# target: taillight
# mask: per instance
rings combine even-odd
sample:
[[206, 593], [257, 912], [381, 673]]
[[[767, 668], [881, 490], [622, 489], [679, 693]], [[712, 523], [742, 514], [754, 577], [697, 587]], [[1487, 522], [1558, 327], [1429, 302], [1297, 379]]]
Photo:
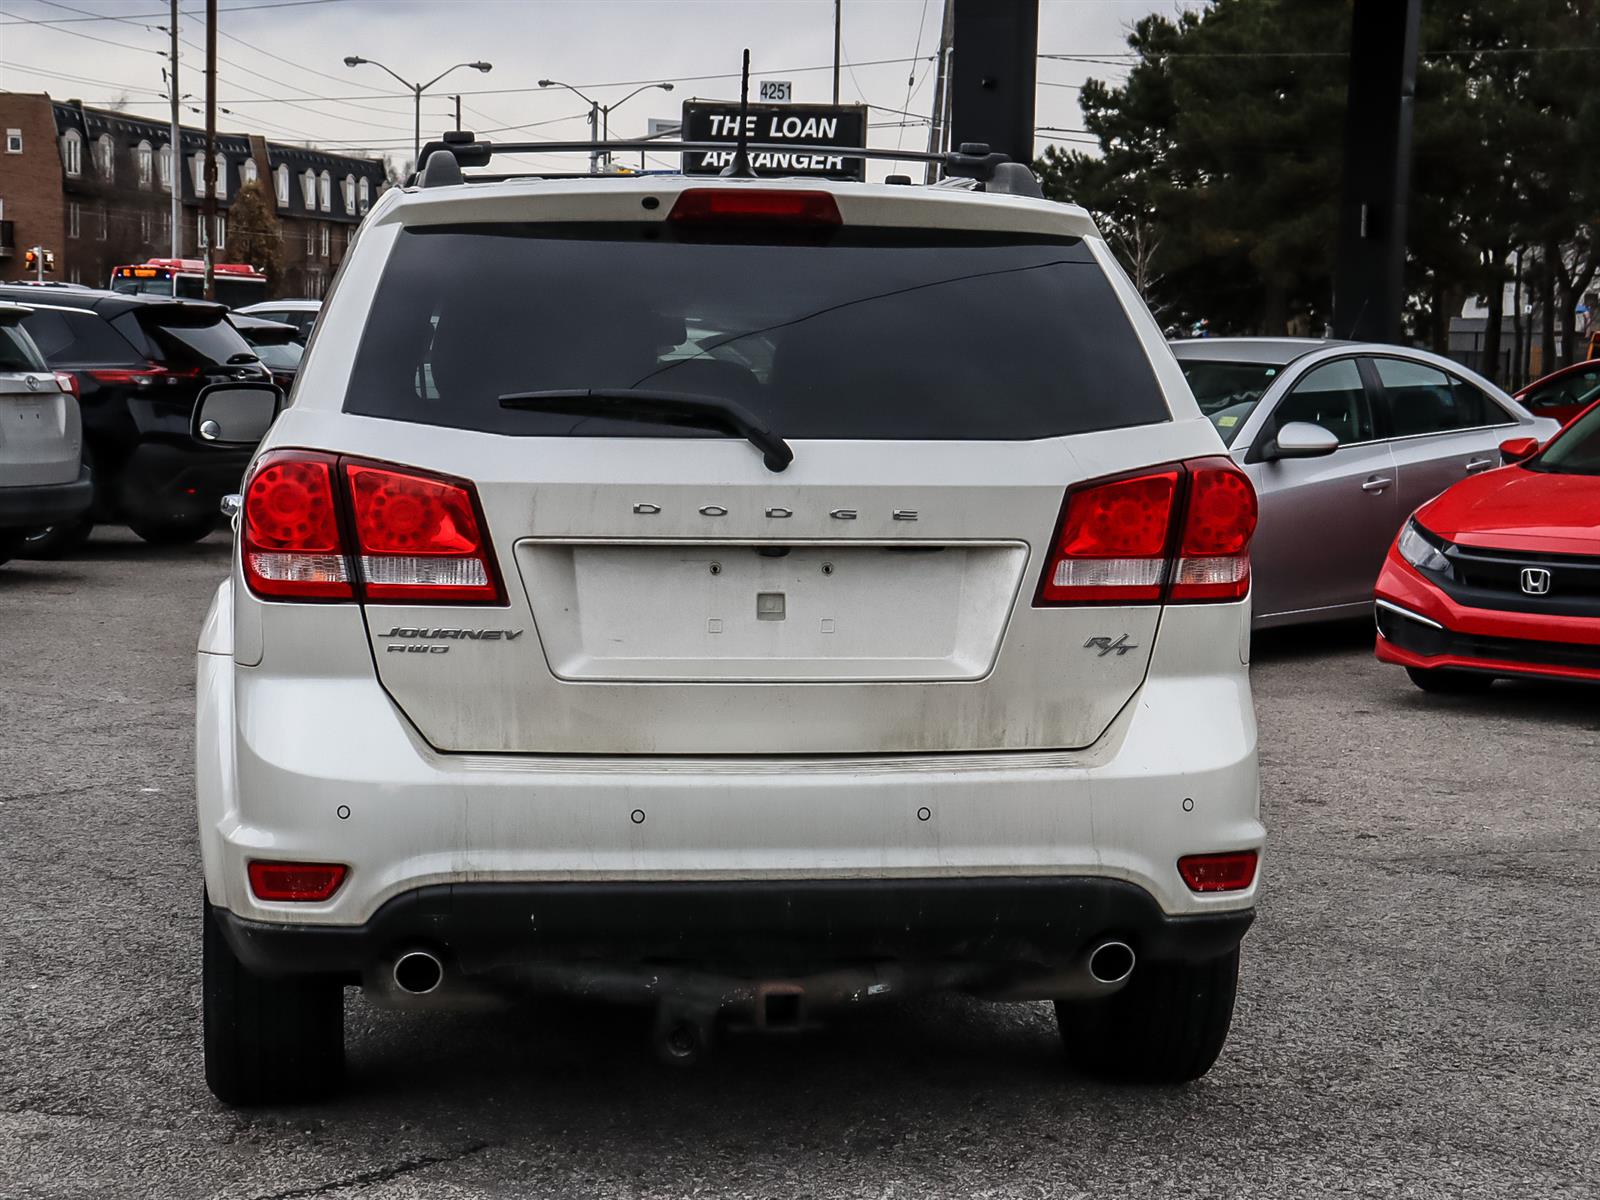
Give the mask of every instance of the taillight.
[[275, 599], [379, 601], [418, 604], [504, 604], [504, 595], [472, 488], [466, 483], [393, 467], [302, 451], [275, 451], [262, 457], [246, 485], [241, 523], [242, 557], [246, 580], [255, 594]]
[[1055, 541], [1036, 598], [1038, 605], [1140, 604], [1241, 599], [1249, 590], [1248, 545], [1256, 524], [1256, 497], [1248, 478], [1227, 458], [1206, 458], [1084, 484], [1068, 491]]
[[247, 873], [252, 893], [260, 900], [295, 902], [319, 902], [328, 900], [338, 889], [347, 873], [347, 867], [341, 864], [258, 861], [248, 862]]
[[1259, 854], [1254, 850], [1234, 852], [1186, 856], [1179, 859], [1177, 864], [1180, 875], [1190, 890], [1199, 893], [1244, 890], [1254, 882]]
[[75, 398], [81, 398], [80, 388], [76, 377], [69, 372], [55, 372], [55, 379], [63, 391], [69, 393]]
[[100, 368], [86, 371], [98, 383], [123, 385], [130, 384], [141, 387], [147, 387], [162, 383], [172, 384], [182, 380], [199, 379], [202, 373], [198, 367], [173, 370], [156, 363], [150, 363], [142, 368]]
[[843, 221], [834, 196], [824, 191], [742, 188], [691, 188], [681, 192], [668, 216], [668, 221], [694, 223], [799, 224], [806, 225], [840, 226]]
[[462, 484], [375, 465], [347, 462], [344, 467], [353, 503], [354, 522], [365, 594], [368, 600], [433, 603], [500, 603], [501, 593], [477, 515], [472, 491]]
[[272, 598], [338, 600], [354, 599], [348, 561], [340, 532], [333, 457], [299, 452], [274, 452], [264, 457], [253, 472], [245, 492], [241, 527], [243, 572], [253, 593]]

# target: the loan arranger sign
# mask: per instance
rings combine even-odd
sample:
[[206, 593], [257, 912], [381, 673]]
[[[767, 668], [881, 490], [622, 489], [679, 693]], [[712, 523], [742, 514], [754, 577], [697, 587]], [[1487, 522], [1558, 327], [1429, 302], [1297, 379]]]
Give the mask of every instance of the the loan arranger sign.
[[[867, 129], [867, 107], [789, 104], [749, 104], [745, 125], [750, 143], [783, 143], [811, 147], [840, 148], [838, 153], [814, 150], [776, 151], [772, 150], [750, 151], [752, 169], [760, 176], [809, 176], [861, 180], [865, 178], [865, 159], [849, 156], [847, 150], [864, 146]], [[683, 106], [682, 139], [693, 142], [727, 142], [727, 151], [687, 152], [683, 154], [685, 174], [716, 175], [732, 162], [739, 135], [739, 106], [737, 102], [686, 101]]]

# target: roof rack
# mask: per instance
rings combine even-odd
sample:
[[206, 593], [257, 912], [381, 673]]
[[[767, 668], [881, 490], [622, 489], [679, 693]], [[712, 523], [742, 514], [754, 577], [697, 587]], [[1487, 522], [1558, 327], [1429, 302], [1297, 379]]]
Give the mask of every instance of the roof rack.
[[[740, 143], [670, 140], [494, 142], [477, 140], [470, 131], [451, 131], [423, 146], [420, 158], [423, 167], [409, 182], [427, 188], [460, 184], [476, 178], [486, 181], [545, 176], [550, 173], [535, 171], [487, 176], [464, 176], [461, 167], [486, 167], [496, 155], [581, 152], [590, 153], [632, 152], [697, 153], [725, 152], [737, 148]], [[971, 179], [989, 185], [988, 190], [1035, 196], [1041, 195], [1037, 181], [1026, 164], [1013, 163], [1006, 154], [992, 151], [986, 143], [963, 143], [957, 150], [937, 153], [904, 150], [789, 143], [749, 142], [743, 147], [749, 152], [773, 152], [791, 154], [819, 154], [835, 157], [930, 163], [940, 167], [947, 176]]]

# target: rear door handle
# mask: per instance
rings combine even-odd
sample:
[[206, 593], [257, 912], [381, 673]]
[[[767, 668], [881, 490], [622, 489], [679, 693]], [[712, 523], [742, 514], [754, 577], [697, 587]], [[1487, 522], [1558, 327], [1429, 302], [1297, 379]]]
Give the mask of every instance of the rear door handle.
[[1361, 486], [1363, 491], [1374, 493], [1380, 492], [1392, 484], [1392, 479], [1385, 477], [1374, 476], [1368, 478]]
[[1465, 465], [1466, 472], [1473, 473], [1491, 468], [1495, 465], [1494, 460], [1486, 458], [1468, 460]]

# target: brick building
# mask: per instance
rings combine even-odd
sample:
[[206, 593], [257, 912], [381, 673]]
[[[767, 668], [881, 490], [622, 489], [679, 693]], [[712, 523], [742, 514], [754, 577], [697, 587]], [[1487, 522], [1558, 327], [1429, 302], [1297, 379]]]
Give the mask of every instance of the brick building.
[[[172, 157], [169, 125], [129, 114], [85, 107], [77, 100], [57, 102], [42, 94], [0, 93], [0, 279], [22, 279], [24, 251], [37, 244], [55, 253], [56, 280], [106, 286], [113, 266], [171, 255], [170, 194], [175, 174], [184, 206], [179, 257], [199, 257], [204, 183], [204, 131], [182, 127], [176, 172]], [[383, 162], [274, 142], [255, 135], [219, 132], [215, 139], [218, 214], [214, 240], [216, 261], [228, 261], [227, 214], [240, 185], [261, 178], [275, 198], [282, 254], [275, 295], [321, 298], [357, 225], [387, 181]]]

